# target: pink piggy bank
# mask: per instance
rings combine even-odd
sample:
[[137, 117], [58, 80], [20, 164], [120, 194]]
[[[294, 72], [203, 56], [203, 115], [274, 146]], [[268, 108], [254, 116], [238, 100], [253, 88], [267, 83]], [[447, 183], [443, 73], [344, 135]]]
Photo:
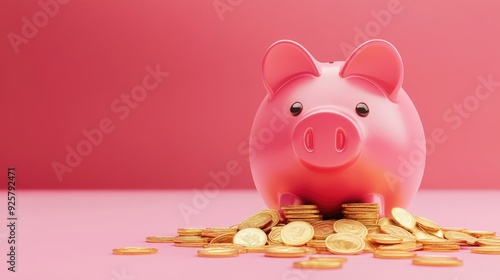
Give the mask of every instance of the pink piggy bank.
[[263, 60], [262, 71], [263, 81], [268, 93], [257, 112], [251, 132], [250, 143], [250, 166], [256, 187], [265, 202], [270, 208], [279, 209], [282, 205], [316, 204], [325, 217], [337, 217], [341, 212], [341, 204], [349, 202], [379, 202], [382, 215], [390, 215], [391, 208], [407, 206], [418, 190], [423, 174], [425, 163], [425, 138], [422, 124], [416, 109], [406, 92], [402, 89], [403, 67], [401, 58], [394, 46], [384, 40], [370, 40], [361, 45], [344, 61], [322, 63], [315, 60], [307, 50], [297, 43], [285, 40], [276, 42], [267, 51]]

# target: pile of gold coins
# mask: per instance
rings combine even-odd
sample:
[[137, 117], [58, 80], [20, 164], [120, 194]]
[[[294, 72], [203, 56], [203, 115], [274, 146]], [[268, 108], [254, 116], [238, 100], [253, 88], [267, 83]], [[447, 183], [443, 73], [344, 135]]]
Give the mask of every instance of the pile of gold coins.
[[[461, 266], [463, 261], [448, 255], [417, 255], [414, 251], [449, 252], [459, 251], [465, 246], [472, 246], [471, 252], [481, 254], [500, 254], [500, 239], [495, 232], [470, 230], [459, 228], [444, 228], [429, 219], [412, 215], [403, 208], [392, 208], [392, 218], [379, 218], [379, 205], [372, 203], [350, 203], [342, 205], [343, 219], [335, 220], [322, 220], [322, 216], [315, 205], [305, 205], [285, 206], [281, 209], [285, 217], [283, 222], [277, 210], [262, 210], [234, 226], [217, 228], [179, 228], [176, 236], [154, 236], [145, 238], [148, 243], [171, 243], [179, 247], [200, 247], [196, 254], [200, 257], [210, 257], [215, 258], [234, 257], [244, 253], [263, 253], [266, 257], [283, 258], [302, 258], [309, 255], [309, 259], [294, 262], [292, 267], [299, 268], [323, 269], [340, 268], [348, 260], [344, 257], [333, 255], [352, 255], [370, 252], [375, 258], [390, 259], [411, 259], [414, 265], [441, 266]], [[157, 249], [144, 247], [126, 247], [113, 250], [113, 254], [157, 254]]]

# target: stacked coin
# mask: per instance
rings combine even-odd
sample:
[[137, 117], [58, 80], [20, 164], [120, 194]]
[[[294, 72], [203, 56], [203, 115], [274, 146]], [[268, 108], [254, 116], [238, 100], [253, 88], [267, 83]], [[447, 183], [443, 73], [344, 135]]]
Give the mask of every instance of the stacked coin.
[[379, 219], [379, 213], [380, 209], [378, 203], [347, 203], [342, 205], [342, 213], [344, 218], [358, 221], [364, 225], [369, 229], [377, 227], [377, 223]]
[[311, 223], [322, 220], [322, 216], [317, 206], [315, 205], [290, 205], [286, 206], [282, 206], [281, 209], [284, 215], [287, 222], [299, 221], [303, 221]]

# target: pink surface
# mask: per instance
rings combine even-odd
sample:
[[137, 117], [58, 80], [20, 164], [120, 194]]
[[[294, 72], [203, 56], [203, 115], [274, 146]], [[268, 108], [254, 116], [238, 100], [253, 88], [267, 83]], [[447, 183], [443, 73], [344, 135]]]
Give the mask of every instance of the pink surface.
[[[12, 274], [6, 270], [6, 264], [3, 260], [0, 269], [0, 279], [83, 279], [127, 280], [136, 279], [338, 279], [424, 279], [464, 280], [469, 279], [500, 279], [500, 271], [497, 266], [500, 262], [500, 256], [471, 254], [466, 248], [458, 253], [445, 253], [459, 257], [464, 261], [463, 267], [422, 267], [411, 265], [409, 260], [376, 260], [369, 254], [348, 257], [348, 261], [342, 269], [322, 271], [310, 270], [297, 270], [292, 268], [293, 259], [274, 259], [251, 253], [228, 259], [209, 259], [196, 257], [196, 248], [177, 248], [170, 244], [151, 244], [143, 242], [147, 235], [174, 235], [179, 227], [206, 227], [231, 226], [257, 211], [264, 209], [264, 205], [255, 191], [227, 191], [211, 194], [210, 198], [200, 199], [201, 195], [188, 191], [123, 191], [119, 192], [103, 191], [18, 191], [18, 272]], [[500, 225], [493, 216], [500, 211], [498, 203], [500, 191], [420, 191], [409, 209], [412, 213], [433, 219], [442, 226], [456, 226], [479, 230], [494, 230], [500, 233]], [[110, 254], [112, 249], [123, 246], [153, 246], [159, 249], [158, 255], [138, 256], [118, 256]], [[0, 252], [4, 260], [6, 249], [6, 228], [0, 226]], [[178, 209], [197, 206], [198, 212], [185, 219]], [[5, 222], [5, 211], [1, 211], [1, 222]], [[5, 198], [2, 194], [2, 210]]]
[[[500, 133], [497, 129], [500, 117], [496, 112], [499, 105], [500, 57], [497, 52], [500, 47], [498, 13], [500, 2], [494, 0], [474, 1], [412, 1], [408, 0], [318, 1], [213, 0], [205, 1], [174, 1], [134, 0], [130, 1], [68, 0], [15, 1], [5, 0], [0, 3], [0, 126], [0, 170], [11, 164], [24, 172], [23, 185], [29, 188], [167, 188], [171, 186], [189, 189], [214, 182], [211, 174], [226, 170], [227, 165], [236, 163], [240, 168], [226, 188], [254, 188], [247, 160], [250, 128], [256, 111], [266, 93], [259, 74], [262, 57], [269, 44], [281, 39], [291, 39], [302, 43], [320, 61], [343, 60], [352, 49], [366, 39], [379, 38], [392, 42], [401, 54], [405, 69], [404, 87], [419, 111], [429, 143], [428, 158], [422, 188], [498, 188], [498, 166]], [[78, 149], [85, 155], [80, 159], [70, 156]], [[54, 164], [61, 169], [59, 179], [53, 168]], [[160, 71], [151, 78], [151, 71]]]

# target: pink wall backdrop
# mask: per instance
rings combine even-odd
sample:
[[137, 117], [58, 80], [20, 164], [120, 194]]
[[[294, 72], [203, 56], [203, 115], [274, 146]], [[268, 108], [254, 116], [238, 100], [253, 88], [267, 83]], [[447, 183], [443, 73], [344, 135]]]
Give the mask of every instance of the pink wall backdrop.
[[[247, 159], [248, 138], [254, 115], [265, 93], [260, 74], [262, 56], [270, 44], [281, 39], [291, 39], [301, 43], [320, 61], [345, 60], [348, 51], [367, 39], [382, 38], [394, 44], [402, 56], [405, 68], [404, 87], [419, 110], [429, 142], [427, 164], [421, 188], [499, 189], [500, 97], [500, 1], [466, 1], [368, 0], [364, 1], [328, 0], [306, 1], [225, 0], [174, 1], [144, 0], [119, 1], [81, 0], [3, 0], [0, 5], [0, 174], [9, 166], [16, 166], [20, 188], [64, 189], [71, 188], [200, 188], [214, 180], [211, 175], [224, 173], [228, 164], [239, 167], [224, 188], [254, 188]], [[431, 139], [434, 133], [445, 134], [444, 141], [437, 143]]]

